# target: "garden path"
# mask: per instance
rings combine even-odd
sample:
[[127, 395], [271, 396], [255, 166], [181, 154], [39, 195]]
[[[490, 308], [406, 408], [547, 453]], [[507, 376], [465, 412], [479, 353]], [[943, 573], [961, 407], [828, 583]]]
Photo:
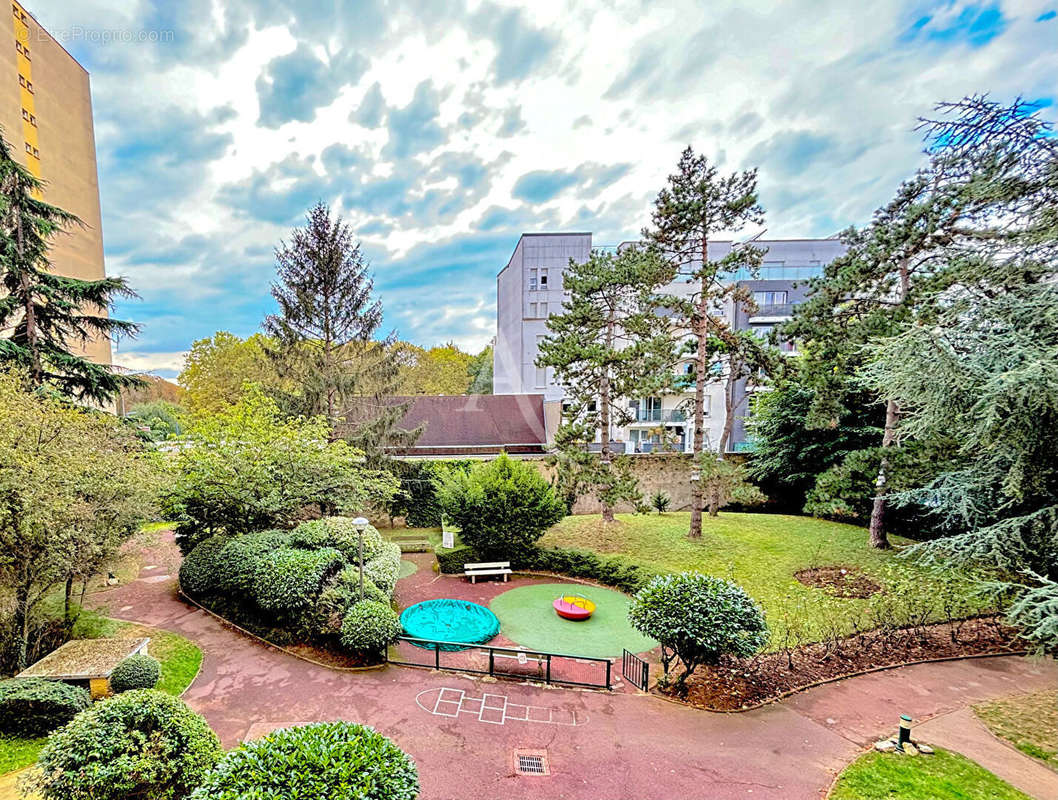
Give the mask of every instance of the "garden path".
[[[1058, 664], [1003, 657], [908, 667], [851, 679], [798, 694], [785, 702], [738, 714], [712, 714], [643, 695], [541, 688], [523, 684], [474, 680], [453, 674], [394, 667], [352, 674], [315, 666], [242, 635], [177, 598], [175, 575], [166, 580], [144, 580], [159, 573], [155, 569], [129, 584], [94, 596], [92, 602], [114, 616], [175, 631], [195, 641], [204, 651], [203, 667], [183, 699], [206, 717], [227, 747], [280, 726], [340, 718], [372, 725], [413, 755], [420, 768], [424, 800], [578, 798], [649, 800], [653, 798], [773, 798], [777, 800], [814, 800], [824, 793], [836, 774], [874, 740], [893, 731], [900, 712], [923, 721], [996, 696], [1048, 688], [1058, 682]], [[546, 751], [550, 775], [530, 778], [515, 774], [515, 750]], [[145, 564], [175, 564], [170, 536], [145, 555]], [[416, 702], [427, 690], [463, 698], [450, 715], [442, 705]], [[541, 724], [522, 708], [547, 708], [550, 719], [576, 719], [577, 725]]]

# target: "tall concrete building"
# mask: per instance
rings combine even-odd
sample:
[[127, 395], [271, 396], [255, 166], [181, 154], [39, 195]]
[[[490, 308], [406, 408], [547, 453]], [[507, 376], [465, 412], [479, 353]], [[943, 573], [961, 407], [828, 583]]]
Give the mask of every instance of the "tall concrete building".
[[[44, 200], [76, 215], [84, 224], [54, 238], [50, 254], [53, 270], [60, 275], [88, 280], [98, 280], [105, 276], [99, 192], [89, 73], [15, 0], [0, 27], [0, 128], [15, 158], [45, 183]], [[99, 338], [82, 349], [76, 342], [70, 344], [98, 363], [111, 364], [111, 341]]]
[[[560, 312], [564, 296], [562, 276], [571, 259], [579, 263], [588, 259], [593, 247], [591, 233], [523, 233], [508, 263], [497, 277], [497, 337], [494, 352], [494, 391], [498, 394], [544, 394], [549, 433], [558, 423], [564, 391], [550, 370], [535, 366], [541, 340], [547, 336], [546, 318]], [[732, 303], [718, 311], [734, 329], [751, 330], [765, 337], [777, 323], [790, 319], [793, 307], [804, 300], [807, 280], [820, 274], [823, 266], [844, 252], [844, 244], [834, 239], [755, 240], [752, 244], [766, 251], [759, 275], [733, 274], [729, 280], [742, 284], [753, 296], [757, 308], [753, 313]], [[690, 451], [693, 439], [693, 427], [686, 411], [693, 393], [622, 399], [633, 420], [628, 426], [615, 426], [610, 435], [616, 447], [630, 453], [653, 452], [662, 448]], [[710, 384], [706, 399], [706, 440], [715, 449], [719, 442], [725, 418], [724, 383], [719, 380]], [[743, 382], [736, 391], [736, 418], [728, 450], [737, 451], [748, 448], [744, 419], [750, 414], [749, 395], [753, 390]], [[718, 241], [709, 245], [709, 258], [716, 261], [731, 252], [733, 241]], [[669, 294], [684, 295], [694, 292], [694, 284], [679, 280], [662, 289]], [[783, 352], [794, 352], [794, 342], [780, 342]], [[682, 364], [676, 368], [685, 371], [690, 365]]]

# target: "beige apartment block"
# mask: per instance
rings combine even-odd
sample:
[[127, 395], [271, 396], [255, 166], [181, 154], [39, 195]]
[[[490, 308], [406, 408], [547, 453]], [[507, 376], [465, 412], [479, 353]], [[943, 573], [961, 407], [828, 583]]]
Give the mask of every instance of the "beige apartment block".
[[[0, 16], [0, 123], [0, 128], [15, 157], [45, 183], [44, 200], [80, 217], [85, 227], [74, 227], [55, 238], [51, 252], [52, 269], [59, 274], [91, 281], [105, 276], [99, 191], [89, 74], [18, 2], [10, 2]], [[80, 343], [69, 343], [99, 363], [111, 363], [111, 342], [101, 338], [80, 348]]]

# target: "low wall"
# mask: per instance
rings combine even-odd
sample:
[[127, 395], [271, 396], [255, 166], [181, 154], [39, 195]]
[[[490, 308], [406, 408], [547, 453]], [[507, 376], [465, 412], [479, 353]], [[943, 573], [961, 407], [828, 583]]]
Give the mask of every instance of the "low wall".
[[[660, 489], [671, 498], [670, 511], [690, 509], [691, 499], [690, 481], [691, 469], [691, 457], [685, 454], [642, 454], [629, 457], [633, 473], [638, 480], [645, 502], [649, 502], [650, 496]], [[573, 514], [596, 514], [602, 511], [601, 503], [594, 496], [585, 496], [578, 499], [573, 508]], [[548, 465], [544, 459], [529, 459], [549, 481], [553, 477], [554, 469]], [[633, 511], [631, 504], [618, 504], [618, 511]]]

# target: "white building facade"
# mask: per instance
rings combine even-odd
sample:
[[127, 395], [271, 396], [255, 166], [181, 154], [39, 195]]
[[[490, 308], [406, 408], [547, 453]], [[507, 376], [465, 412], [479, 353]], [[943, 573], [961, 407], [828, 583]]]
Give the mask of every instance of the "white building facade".
[[[551, 370], [535, 366], [541, 340], [548, 336], [547, 316], [561, 312], [564, 296], [562, 276], [571, 259], [579, 263], [588, 260], [592, 250], [592, 233], [523, 233], [508, 263], [497, 277], [497, 334], [494, 352], [494, 394], [544, 394], [549, 432], [558, 425], [564, 392]], [[844, 245], [837, 239], [797, 239], [789, 240], [754, 240], [753, 245], [766, 251], [759, 275], [735, 274], [730, 279], [741, 283], [753, 294], [757, 309], [752, 315], [732, 303], [720, 310], [735, 329], [749, 329], [765, 336], [777, 324], [790, 318], [794, 306], [805, 298], [807, 280], [820, 274], [824, 265], [844, 252]], [[694, 430], [685, 412], [694, 393], [622, 399], [634, 419], [629, 425], [615, 426], [610, 434], [615, 449], [633, 453], [667, 450], [690, 452]], [[717, 448], [725, 418], [724, 381], [710, 383], [706, 398], [706, 440], [713, 449]], [[736, 420], [728, 450], [741, 452], [751, 446], [746, 436], [744, 420], [750, 412], [749, 396], [753, 387], [740, 386], [736, 396]], [[731, 251], [734, 242], [718, 241], [709, 245], [709, 259], [720, 259]], [[663, 290], [671, 294], [690, 294], [695, 287], [687, 281], [677, 281]], [[788, 353], [794, 349], [790, 342], [779, 346]]]

